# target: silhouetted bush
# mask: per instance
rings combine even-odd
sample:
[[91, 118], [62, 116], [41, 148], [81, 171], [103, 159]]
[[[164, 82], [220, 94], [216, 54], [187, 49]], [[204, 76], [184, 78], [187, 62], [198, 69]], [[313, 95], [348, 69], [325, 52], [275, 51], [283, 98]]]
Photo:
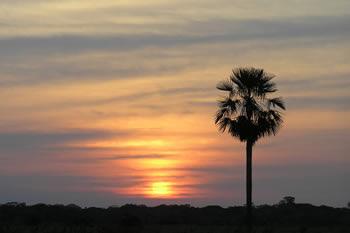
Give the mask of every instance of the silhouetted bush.
[[[145, 229], [149, 226], [199, 226], [203, 227], [220, 226], [235, 226], [235, 232], [243, 232], [239, 229], [244, 229], [245, 208], [240, 206], [225, 208], [218, 206], [210, 206], [198, 208], [187, 205], [162, 205], [154, 207], [147, 207], [143, 205], [125, 205], [121, 207], [97, 208], [82, 208], [73, 204], [67, 205], [53, 205], [39, 204], [28, 206], [23, 203], [7, 203], [0, 206], [0, 233], [5, 232], [78, 232], [101, 232], [105, 233], [112, 232], [139, 232], [140, 229]], [[259, 232], [278, 232], [279, 227], [292, 227], [297, 232], [308, 232], [311, 227], [326, 227], [330, 229], [343, 227], [345, 230], [340, 232], [347, 232], [350, 228], [350, 208], [336, 208], [325, 206], [315, 206], [308, 204], [296, 204], [290, 200], [273, 206], [265, 205], [258, 206], [253, 209], [254, 221], [255, 226], [259, 228]]]
[[295, 198], [291, 196], [287, 196], [283, 198], [279, 203], [279, 205], [288, 205], [290, 206], [295, 205]]

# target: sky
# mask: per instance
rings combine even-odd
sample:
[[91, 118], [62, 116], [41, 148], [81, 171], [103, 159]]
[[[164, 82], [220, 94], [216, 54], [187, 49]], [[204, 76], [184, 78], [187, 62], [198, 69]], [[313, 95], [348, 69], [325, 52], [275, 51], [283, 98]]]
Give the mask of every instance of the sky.
[[276, 203], [285, 196], [295, 196], [296, 202], [343, 207], [350, 201], [350, 144], [350, 23], [350, 2], [346, 0], [263, 0], [259, 1], [245, 0], [147, 0], [139, 1], [117, 0], [0, 0], [0, 203], [14, 201], [30, 203], [74, 203], [83, 206], [99, 206], [104, 207], [129, 203], [150, 205], [169, 204], [190, 204], [194, 206], [219, 205], [225, 206], [242, 205], [245, 201], [245, 145], [225, 134], [219, 133], [213, 121], [220, 93], [215, 87], [219, 81], [229, 77], [232, 69], [238, 67], [257, 67], [275, 75], [279, 95], [284, 97], [287, 109], [284, 115], [284, 125], [277, 136], [262, 139], [253, 148], [253, 201], [256, 205]]

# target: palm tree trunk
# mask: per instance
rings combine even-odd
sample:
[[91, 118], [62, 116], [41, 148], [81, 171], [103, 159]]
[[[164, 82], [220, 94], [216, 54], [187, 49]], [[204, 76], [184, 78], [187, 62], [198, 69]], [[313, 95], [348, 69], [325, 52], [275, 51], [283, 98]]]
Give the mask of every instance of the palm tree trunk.
[[248, 140], [246, 144], [246, 202], [247, 214], [246, 218], [248, 230], [248, 232], [251, 232], [252, 228], [252, 150], [253, 144], [252, 142]]

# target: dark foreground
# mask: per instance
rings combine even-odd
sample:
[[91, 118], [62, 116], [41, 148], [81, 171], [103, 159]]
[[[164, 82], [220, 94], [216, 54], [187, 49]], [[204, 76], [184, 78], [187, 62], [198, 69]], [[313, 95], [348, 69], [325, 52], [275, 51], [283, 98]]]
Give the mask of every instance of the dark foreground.
[[[164, 233], [209, 233], [213, 232], [222, 233], [245, 233], [244, 222], [245, 211], [244, 207], [236, 207], [224, 208], [217, 206], [212, 206], [201, 208], [195, 208], [188, 205], [178, 205], [150, 207], [133, 205], [125, 205], [121, 207], [97, 208], [81, 208], [75, 205], [51, 205], [39, 204], [31, 206], [17, 203], [0, 204], [0, 232], [23, 233], [64, 233], [110, 233], [125, 232]], [[259, 233], [327, 233], [350, 233], [350, 208], [335, 208], [323, 206], [318, 207], [307, 204], [280, 204], [271, 206], [265, 205], [254, 208], [254, 232]]]

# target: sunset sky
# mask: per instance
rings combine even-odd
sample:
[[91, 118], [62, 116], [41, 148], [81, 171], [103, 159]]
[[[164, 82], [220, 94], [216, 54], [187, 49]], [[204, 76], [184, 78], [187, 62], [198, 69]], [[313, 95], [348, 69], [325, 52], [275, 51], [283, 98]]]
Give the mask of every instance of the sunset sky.
[[106, 206], [130, 203], [153, 205], [188, 203], [195, 206], [215, 205], [230, 206], [245, 203], [245, 145], [218, 131], [213, 121], [220, 92], [215, 87], [218, 81], [227, 78], [235, 67], [258, 67], [276, 75], [275, 82], [286, 102], [285, 124], [278, 135], [261, 140], [253, 149], [253, 199], [255, 204], [276, 203], [284, 196], [293, 195], [297, 202], [306, 202], [318, 205], [346, 206], [350, 196], [350, 14], [350, 1], [346, 0], [274, 0], [139, 0], [0, 0], [0, 203], [11, 201], [34, 203], [74, 203], [84, 206]]

